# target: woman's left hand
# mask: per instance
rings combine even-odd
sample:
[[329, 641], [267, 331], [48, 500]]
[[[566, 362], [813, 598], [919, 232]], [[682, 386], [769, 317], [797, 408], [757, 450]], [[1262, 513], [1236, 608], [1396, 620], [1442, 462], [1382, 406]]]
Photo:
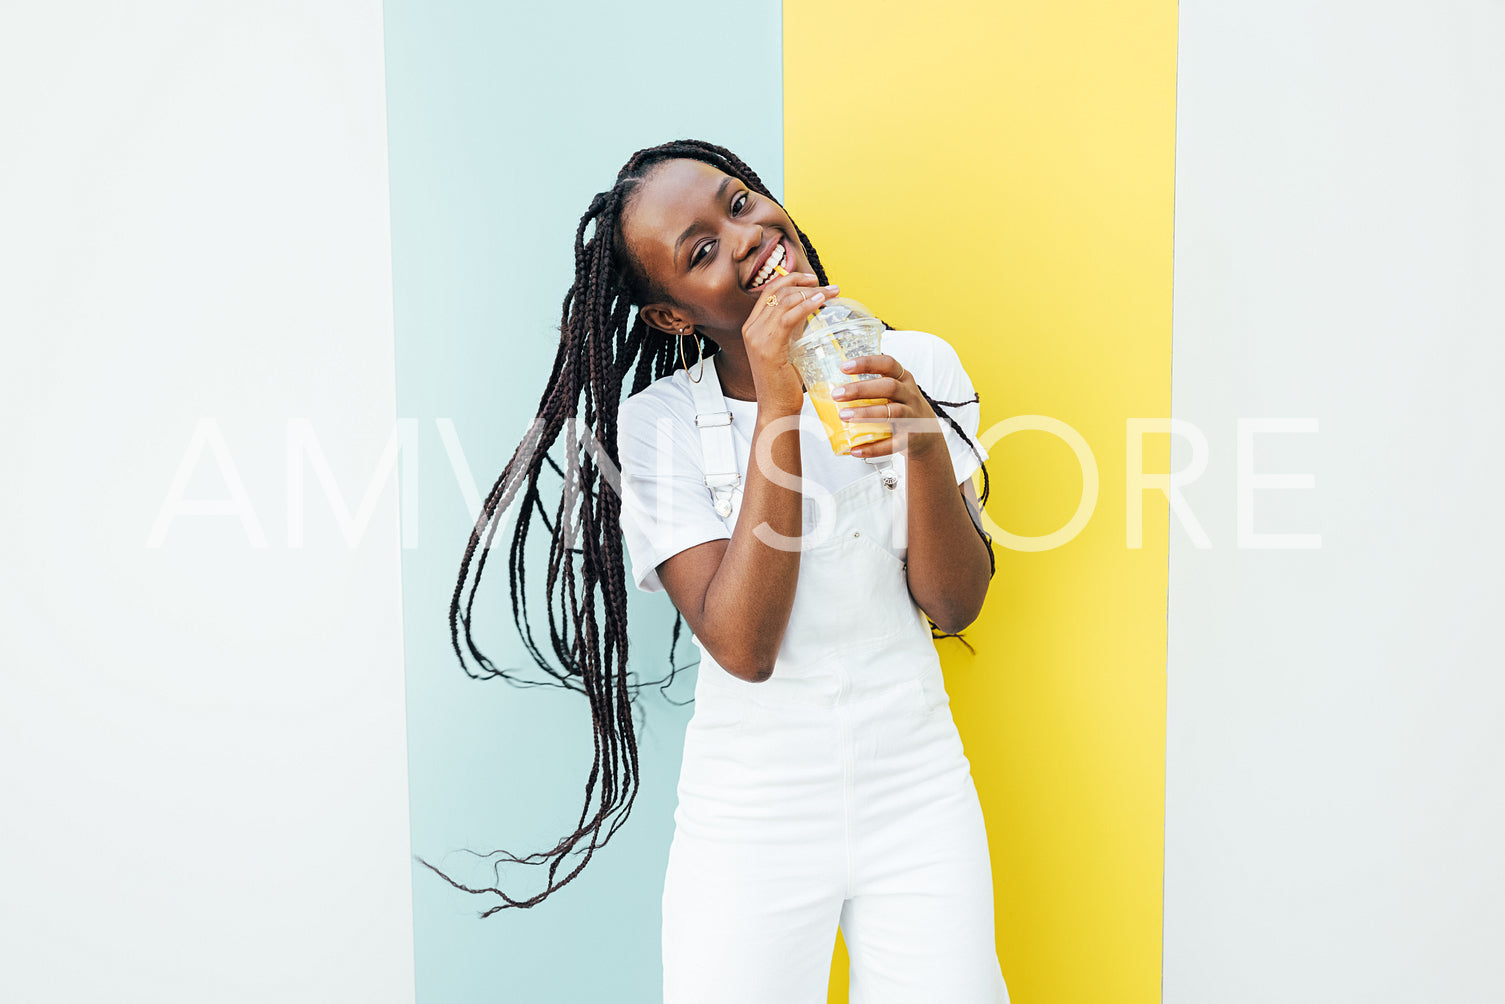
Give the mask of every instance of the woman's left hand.
[[[838, 415], [843, 421], [876, 422], [906, 420], [896, 436], [852, 448], [851, 455], [858, 457], [877, 457], [890, 455], [898, 449], [912, 458], [933, 450], [946, 450], [940, 421], [927, 401], [921, 394], [915, 380], [896, 359], [886, 354], [852, 357], [840, 366], [844, 372], [882, 375], [834, 387], [831, 395], [839, 409]], [[843, 403], [855, 399], [877, 399], [886, 403], [853, 407]]]

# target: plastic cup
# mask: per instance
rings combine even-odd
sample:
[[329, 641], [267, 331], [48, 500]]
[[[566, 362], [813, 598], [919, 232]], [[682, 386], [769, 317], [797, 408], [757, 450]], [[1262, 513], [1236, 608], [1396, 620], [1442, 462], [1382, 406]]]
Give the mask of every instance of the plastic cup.
[[847, 373], [840, 369], [840, 364], [850, 358], [880, 353], [884, 325], [859, 302], [846, 298], [837, 298], [826, 303], [807, 323], [805, 331], [790, 342], [789, 361], [799, 372], [811, 402], [822, 422], [834, 453], [848, 456], [853, 447], [892, 437], [892, 426], [884, 421], [842, 421], [838, 415], [838, 410], [887, 403], [884, 398], [835, 401], [830, 394], [834, 387], [876, 377], [880, 374]]

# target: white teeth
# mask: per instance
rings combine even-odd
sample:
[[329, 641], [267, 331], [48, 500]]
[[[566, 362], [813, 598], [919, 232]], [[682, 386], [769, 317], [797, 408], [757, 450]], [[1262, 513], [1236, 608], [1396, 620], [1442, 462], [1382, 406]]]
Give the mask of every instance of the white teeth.
[[750, 288], [756, 288], [766, 282], [774, 273], [775, 266], [781, 264], [785, 257], [784, 245], [782, 239], [775, 247], [768, 260], [754, 278]]

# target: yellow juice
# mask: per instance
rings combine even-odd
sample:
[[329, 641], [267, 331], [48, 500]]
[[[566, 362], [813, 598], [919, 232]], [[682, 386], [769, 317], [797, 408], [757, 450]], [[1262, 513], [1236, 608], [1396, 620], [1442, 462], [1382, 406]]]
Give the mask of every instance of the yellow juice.
[[891, 428], [887, 422], [844, 421], [839, 418], [838, 409], [885, 404], [887, 399], [855, 399], [837, 402], [831, 398], [831, 385], [821, 381], [808, 388], [808, 395], [826, 431], [834, 453], [838, 455], [848, 455], [852, 447], [888, 438], [893, 434]]

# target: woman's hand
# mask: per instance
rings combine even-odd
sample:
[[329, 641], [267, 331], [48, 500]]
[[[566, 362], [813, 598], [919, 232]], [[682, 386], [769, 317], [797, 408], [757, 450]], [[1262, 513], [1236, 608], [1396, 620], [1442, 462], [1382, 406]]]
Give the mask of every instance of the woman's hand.
[[[832, 388], [832, 397], [839, 407], [839, 417], [845, 421], [876, 422], [904, 419], [920, 421], [906, 422], [899, 435], [853, 448], [851, 454], [858, 457], [887, 456], [898, 450], [911, 457], [927, 454], [933, 450], [947, 451], [939, 418], [922, 395], [914, 379], [895, 358], [885, 354], [849, 358], [841, 367], [844, 372], [881, 375]], [[842, 401], [862, 398], [881, 399], [887, 403], [855, 407], [842, 407]]]
[[804, 390], [798, 372], [788, 361], [788, 347], [791, 339], [803, 331], [808, 315], [838, 291], [837, 285], [821, 287], [816, 276], [810, 273], [796, 272], [774, 278], [757, 289], [758, 300], [744, 324], [742, 331], [759, 405], [776, 409], [785, 414], [796, 414], [802, 409]]

